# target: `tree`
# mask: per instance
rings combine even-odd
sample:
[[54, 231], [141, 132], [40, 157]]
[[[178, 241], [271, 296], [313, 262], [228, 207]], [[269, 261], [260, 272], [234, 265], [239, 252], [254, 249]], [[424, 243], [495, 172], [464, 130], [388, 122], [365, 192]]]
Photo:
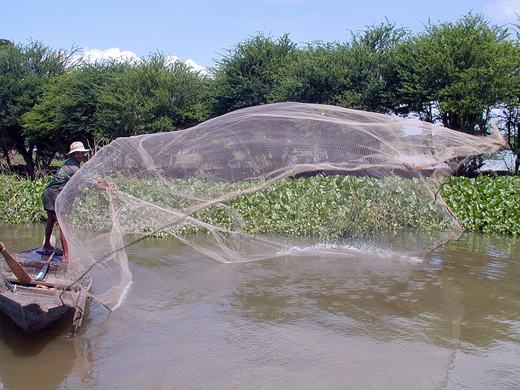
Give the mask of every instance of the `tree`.
[[488, 134], [492, 110], [500, 105], [504, 100], [509, 76], [512, 72], [511, 63], [508, 59], [514, 49], [507, 29], [490, 25], [481, 15], [474, 15], [470, 13], [454, 23], [428, 24], [424, 32], [412, 37], [400, 47], [396, 65], [400, 85], [396, 89], [396, 95], [404, 114], [418, 114], [423, 120], [442, 123], [446, 127], [472, 134], [481, 135]]
[[234, 48], [230, 49], [227, 55], [222, 58], [212, 70], [212, 115], [217, 116], [241, 108], [274, 102], [273, 93], [280, 82], [280, 71], [291, 61], [297, 45], [290, 41], [288, 33], [276, 40], [269, 36], [265, 36], [261, 33], [237, 44]]
[[23, 129], [22, 116], [32, 108], [41, 96], [45, 84], [53, 81], [57, 76], [65, 73], [72, 61], [74, 50], [70, 53], [63, 50], [54, 51], [37, 41], [32, 41], [25, 45], [15, 45], [4, 41], [0, 47], [0, 145], [5, 156], [13, 149], [20, 153], [26, 162], [29, 175], [34, 178], [41, 159], [45, 155], [45, 151], [26, 139]]
[[513, 169], [516, 174], [520, 174], [520, 97], [518, 97], [516, 101], [512, 101], [512, 102], [505, 105], [503, 110], [503, 114], [505, 121], [505, 128], [506, 138], [511, 149], [515, 156], [515, 160]]
[[126, 67], [123, 72], [118, 72], [101, 90], [99, 96], [99, 102], [96, 118], [99, 123], [98, 138], [114, 139], [116, 137], [166, 131], [172, 131], [189, 127], [205, 119], [201, 97], [206, 81], [206, 77], [192, 69], [181, 60], [174, 60], [160, 53], [155, 53]]
[[512, 152], [516, 155], [515, 164], [513, 168], [515, 173], [519, 175], [520, 165], [520, 25], [517, 25], [517, 38], [514, 44], [514, 51], [508, 58], [511, 64], [506, 67], [512, 70], [508, 78], [509, 83], [505, 87], [505, 94], [507, 97], [502, 106], [502, 117], [504, 120], [504, 128], [507, 140]]
[[107, 81], [109, 74], [108, 67], [95, 63], [93, 64], [84, 64], [73, 71], [64, 74], [56, 78], [53, 83], [49, 83], [44, 87], [42, 96], [37, 104], [29, 111], [23, 115], [24, 134], [28, 140], [46, 151], [47, 156], [52, 156], [61, 151], [67, 150], [70, 143], [80, 140], [89, 144], [95, 139], [94, 133], [98, 127], [95, 116], [97, 108], [99, 91]]
[[393, 109], [395, 99], [388, 94], [388, 82], [387, 78], [392, 65], [392, 52], [408, 33], [406, 29], [397, 28], [389, 22], [379, 25], [367, 26], [366, 30], [351, 34], [351, 41], [342, 44], [315, 42], [309, 44], [295, 56], [292, 62], [288, 64], [283, 73], [283, 77], [277, 92], [277, 101], [294, 101], [338, 105], [346, 107], [386, 113]]
[[410, 31], [405, 28], [397, 28], [395, 24], [387, 21], [385, 23], [369, 26], [364, 30], [352, 35], [352, 39], [348, 44], [350, 56], [350, 83], [352, 87], [341, 100], [343, 106], [384, 113], [399, 113], [400, 106], [396, 101], [394, 91], [395, 85], [398, 81], [395, 77], [394, 69], [396, 61], [395, 54], [404, 41], [410, 37]]
[[302, 49], [294, 53], [292, 61], [280, 70], [281, 75], [279, 83], [272, 93], [275, 101], [292, 101], [308, 103], [331, 104], [337, 104], [338, 98], [350, 87], [349, 76], [349, 55], [348, 50], [345, 46], [335, 43], [312, 42], [308, 44]]
[[205, 78], [180, 61], [174, 61], [161, 54], [153, 54], [145, 58], [135, 61], [108, 60], [103, 62], [83, 63], [72, 72], [62, 75], [52, 84], [46, 87], [42, 98], [32, 110], [24, 115], [25, 135], [34, 142], [47, 143], [50, 154], [66, 149], [71, 142], [80, 140], [95, 144], [109, 142], [116, 138], [160, 131], [172, 131], [191, 126], [205, 119], [205, 113], [201, 102], [200, 95], [204, 89]]

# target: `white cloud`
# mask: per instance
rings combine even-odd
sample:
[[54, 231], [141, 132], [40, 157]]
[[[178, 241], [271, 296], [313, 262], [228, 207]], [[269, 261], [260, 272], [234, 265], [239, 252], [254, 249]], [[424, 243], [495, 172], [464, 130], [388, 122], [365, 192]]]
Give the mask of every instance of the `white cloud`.
[[91, 62], [94, 62], [106, 59], [110, 59], [133, 60], [137, 60], [138, 58], [136, 54], [130, 51], [122, 51], [118, 48], [112, 48], [104, 50], [97, 49], [93, 49], [85, 48], [82, 54], [83, 58]]
[[494, 19], [505, 22], [508, 21], [517, 21], [520, 14], [520, 0], [497, 0], [492, 3], [488, 5], [484, 8], [485, 13]]
[[[183, 61], [186, 65], [192, 68], [193, 70], [203, 72], [201, 73], [205, 73], [207, 72], [207, 68], [203, 66], [198, 64], [194, 61], [190, 59]], [[166, 55], [167, 59], [171, 62], [181, 61], [183, 60], [179, 57], [170, 55]]]
[[186, 64], [191, 67], [196, 71], [206, 72], [207, 70], [207, 68], [203, 66], [198, 64], [194, 61], [190, 59], [189, 59], [185, 61]]
[[[132, 61], [139, 61], [140, 59], [136, 54], [130, 51], [122, 51], [118, 48], [112, 48], [103, 50], [97, 49], [91, 49], [87, 48], [78, 56], [83, 59], [90, 62], [94, 62], [109, 59], [125, 61], [127, 60]], [[194, 61], [190, 59], [183, 62], [196, 71], [200, 71], [205, 72], [207, 69], [203, 66], [198, 64]], [[176, 61], [182, 61], [178, 56], [167, 55], [168, 59], [173, 62]]]

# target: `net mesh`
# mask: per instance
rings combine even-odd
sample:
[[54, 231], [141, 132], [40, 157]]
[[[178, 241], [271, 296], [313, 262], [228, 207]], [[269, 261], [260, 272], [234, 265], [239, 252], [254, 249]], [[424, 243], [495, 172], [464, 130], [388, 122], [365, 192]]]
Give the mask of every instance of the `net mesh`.
[[[432, 230], [431, 238], [460, 228], [437, 192], [442, 178], [450, 174], [467, 158], [496, 152], [505, 145], [498, 131], [488, 137], [476, 137], [420, 121], [332, 106], [298, 103], [279, 103], [237, 110], [182, 131], [159, 133], [117, 139], [97, 152], [68, 183], [58, 198], [56, 206], [59, 221], [68, 239], [72, 258], [71, 265], [91, 274], [93, 279], [92, 295], [109, 308], [116, 307], [131, 278], [125, 247], [149, 236], [171, 235], [206, 256], [222, 262], [243, 262], [299, 253], [306, 250], [327, 251], [382, 237], [389, 246], [397, 230], [412, 232], [418, 229]], [[100, 191], [87, 184], [99, 177], [113, 181], [118, 193]], [[426, 245], [415, 241], [416, 246]]]

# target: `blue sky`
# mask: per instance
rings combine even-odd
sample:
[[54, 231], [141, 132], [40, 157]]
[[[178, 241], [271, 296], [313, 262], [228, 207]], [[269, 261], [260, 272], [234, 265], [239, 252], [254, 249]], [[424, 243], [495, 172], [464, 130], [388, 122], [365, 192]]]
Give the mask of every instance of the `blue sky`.
[[287, 32], [292, 42], [299, 44], [319, 40], [326, 42], [342, 42], [350, 39], [350, 31], [358, 31], [369, 25], [390, 21], [400, 27], [406, 27], [415, 32], [421, 31], [429, 19], [433, 22], [454, 22], [461, 16], [470, 12], [483, 14], [488, 21], [498, 25], [519, 22], [515, 13], [520, 13], [520, 0], [437, 0], [425, 2], [414, 0], [367, 0], [363, 1], [337, 0], [117, 0], [1, 0], [0, 5], [0, 38], [24, 44], [31, 39], [40, 41], [54, 49], [69, 49], [74, 45], [93, 58], [112, 55], [116, 56], [123, 52], [140, 57], [157, 51], [180, 58], [196, 67], [210, 67], [214, 65], [214, 59], [218, 59], [236, 44], [260, 32], [277, 38]]

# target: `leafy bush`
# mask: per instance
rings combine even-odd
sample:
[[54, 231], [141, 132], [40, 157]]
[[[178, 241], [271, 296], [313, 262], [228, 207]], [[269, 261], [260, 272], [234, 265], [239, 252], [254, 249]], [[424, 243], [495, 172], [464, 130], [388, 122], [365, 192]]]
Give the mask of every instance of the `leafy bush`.
[[520, 177], [516, 176], [500, 177], [489, 177], [484, 176], [475, 178], [453, 177], [451, 181], [442, 188], [442, 194], [448, 204], [459, 218], [466, 229], [474, 231], [482, 231], [486, 233], [497, 233], [520, 234], [520, 208], [519, 204], [520, 194]]
[[[300, 235], [316, 235], [332, 237], [365, 235], [381, 230], [392, 231], [409, 228], [429, 231], [446, 228], [450, 222], [432, 204], [430, 195], [417, 181], [395, 178], [377, 179], [340, 176], [316, 176], [311, 178], [285, 179], [280, 181], [263, 191], [238, 197], [228, 202], [226, 207], [211, 207], [193, 215], [203, 221], [230, 229], [236, 229], [238, 223], [244, 231], [255, 233], [276, 233]], [[473, 179], [457, 177], [442, 187], [442, 195], [466, 229], [489, 233], [520, 234], [520, 208], [517, 203], [520, 196], [520, 177], [480, 177]], [[30, 182], [14, 176], [0, 175], [0, 205], [2, 212], [1, 221], [14, 224], [41, 221], [47, 219], [43, 208], [42, 195], [49, 178]], [[169, 207], [184, 208], [192, 202], [174, 193], [190, 192], [196, 189], [198, 193], [210, 197], [248, 186], [253, 183], [228, 183], [217, 189], [200, 180], [175, 180], [169, 183], [149, 180], [133, 179], [118, 186], [120, 190], [144, 200]], [[105, 195], [102, 191], [89, 193], [88, 197], [82, 197], [80, 190], [75, 207], [80, 211], [70, 223], [85, 227], [94, 226], [100, 230], [110, 229], [107, 200], [105, 210], [99, 206]], [[177, 233], [195, 232], [199, 228], [188, 225], [176, 228]], [[133, 223], [129, 217], [128, 224]]]
[[43, 201], [42, 196], [44, 190], [50, 178], [44, 178], [34, 181], [30, 181], [22, 179], [16, 176], [0, 175], [0, 207], [1, 213], [0, 220], [6, 223], [14, 224], [29, 223], [44, 220], [48, 217], [43, 209]]
[[378, 231], [393, 231], [408, 228], [415, 228], [428, 231], [446, 228], [451, 222], [432, 204], [432, 200], [425, 187], [419, 181], [396, 178], [377, 179], [346, 176], [332, 176], [326, 177], [319, 175], [310, 178], [290, 179], [281, 180], [266, 190], [234, 199], [228, 203], [244, 217], [249, 232], [281, 233], [299, 235], [315, 235], [332, 237], [365, 235]]

